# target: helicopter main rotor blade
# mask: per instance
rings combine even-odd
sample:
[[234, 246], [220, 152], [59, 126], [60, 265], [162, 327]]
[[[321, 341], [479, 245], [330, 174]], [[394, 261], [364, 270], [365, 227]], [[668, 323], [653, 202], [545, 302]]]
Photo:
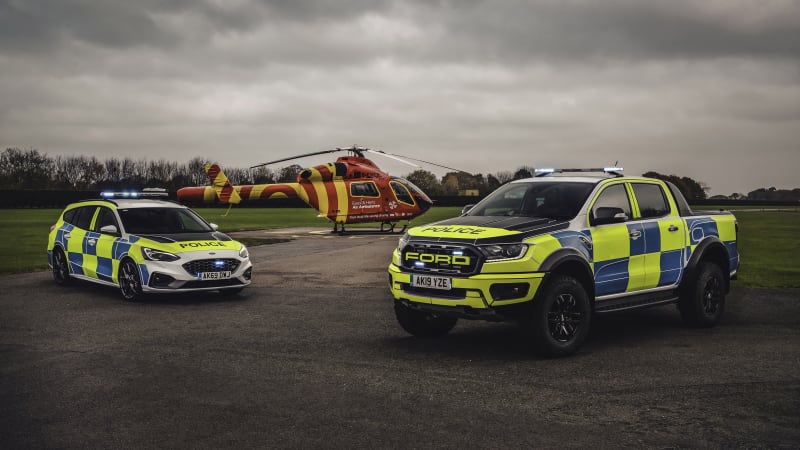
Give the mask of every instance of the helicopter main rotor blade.
[[335, 149], [325, 150], [303, 154], [285, 158], [267, 162], [255, 165], [249, 168], [252, 169], [281, 162], [293, 160], [298, 159], [305, 157], [323, 154], [338, 152], [346, 150], [347, 149]]
[[399, 155], [387, 153], [382, 151], [378, 151], [376, 152], [388, 157], [393, 156], [397, 158], [404, 158], [412, 160], [439, 167], [451, 170], [458, 172], [469, 173], [469, 172], [459, 169], [424, 160], [403, 155]]
[[398, 161], [411, 166], [413, 167], [420, 168], [420, 166], [416, 164], [410, 162], [400, 157], [378, 150], [376, 150], [366, 149], [367, 152], [372, 153], [378, 154], [385, 157]]

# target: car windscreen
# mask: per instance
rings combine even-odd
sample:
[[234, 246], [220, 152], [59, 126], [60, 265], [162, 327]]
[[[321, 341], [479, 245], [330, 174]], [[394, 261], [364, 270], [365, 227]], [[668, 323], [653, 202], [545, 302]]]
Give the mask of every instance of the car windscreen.
[[208, 232], [213, 231], [207, 223], [190, 210], [183, 208], [127, 208], [118, 210], [124, 231], [133, 234], [170, 234], [185, 233]]
[[560, 220], [568, 220], [574, 218], [596, 185], [588, 182], [556, 182], [538, 182], [510, 183], [500, 187], [468, 212], [466, 216], [519, 216], [548, 218]]

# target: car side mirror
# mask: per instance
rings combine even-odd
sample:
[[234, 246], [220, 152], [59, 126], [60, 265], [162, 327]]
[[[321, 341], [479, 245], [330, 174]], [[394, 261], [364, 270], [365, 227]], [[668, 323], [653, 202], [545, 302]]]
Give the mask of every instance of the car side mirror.
[[119, 231], [117, 227], [114, 225], [106, 225], [102, 227], [101, 227], [99, 231], [103, 234], [115, 235], [119, 235]]
[[468, 204], [463, 207], [461, 213], [463, 215], [470, 211], [475, 205], [476, 204]]
[[617, 223], [622, 223], [628, 220], [628, 217], [623, 210], [623, 209], [615, 207], [599, 207], [594, 211], [593, 220], [592, 219], [593, 225], [599, 225]]
[[210, 227], [215, 231], [218, 231], [218, 227], [219, 228], [217, 224], [213, 223], [209, 223]]

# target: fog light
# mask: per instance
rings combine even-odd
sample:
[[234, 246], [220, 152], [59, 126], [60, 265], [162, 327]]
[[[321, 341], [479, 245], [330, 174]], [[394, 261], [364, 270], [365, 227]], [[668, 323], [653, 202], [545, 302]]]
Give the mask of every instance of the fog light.
[[250, 267], [244, 272], [243, 276], [246, 280], [250, 280], [252, 275], [252, 267]]
[[527, 297], [529, 290], [529, 283], [508, 283], [506, 284], [493, 284], [490, 288], [490, 294], [495, 301], [502, 300], [509, 300]]
[[151, 287], [158, 288], [164, 288], [169, 287], [170, 283], [176, 280], [169, 275], [158, 273], [153, 273], [150, 277], [149, 284]]

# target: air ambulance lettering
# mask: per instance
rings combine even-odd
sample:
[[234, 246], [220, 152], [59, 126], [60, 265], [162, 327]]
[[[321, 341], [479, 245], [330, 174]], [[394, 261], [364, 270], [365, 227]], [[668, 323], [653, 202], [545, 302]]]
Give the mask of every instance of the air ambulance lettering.
[[209, 241], [205, 242], [193, 242], [183, 243], [179, 244], [181, 248], [194, 248], [217, 247], [225, 247], [224, 243], [216, 241]]

